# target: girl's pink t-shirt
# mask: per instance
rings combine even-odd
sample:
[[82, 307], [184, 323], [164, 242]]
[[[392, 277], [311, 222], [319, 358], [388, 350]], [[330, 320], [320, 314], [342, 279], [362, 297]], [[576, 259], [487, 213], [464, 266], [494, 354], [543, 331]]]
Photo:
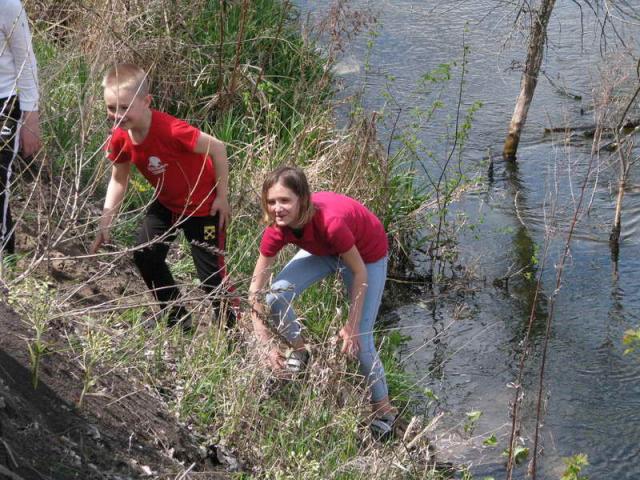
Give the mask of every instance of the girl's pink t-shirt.
[[311, 195], [312, 201], [315, 208], [315, 213], [311, 221], [303, 227], [302, 235], [299, 239], [288, 226], [281, 228], [275, 225], [270, 226], [265, 229], [259, 249], [264, 256], [273, 257], [287, 244], [294, 244], [314, 255], [322, 256], [339, 255], [346, 252], [355, 245], [365, 263], [375, 262], [386, 256], [388, 251], [388, 241], [383, 225], [375, 215], [359, 202], [349, 197], [332, 192], [318, 192]]

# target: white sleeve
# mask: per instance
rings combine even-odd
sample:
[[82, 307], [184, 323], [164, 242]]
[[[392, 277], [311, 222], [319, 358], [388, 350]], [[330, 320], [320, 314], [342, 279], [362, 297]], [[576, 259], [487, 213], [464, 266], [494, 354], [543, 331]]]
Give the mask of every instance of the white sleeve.
[[21, 111], [34, 111], [38, 110], [38, 104], [39, 96], [38, 91], [37, 66], [35, 57], [32, 46], [31, 35], [29, 29], [28, 21], [25, 10], [19, 1], [6, 1], [5, 14], [10, 20], [8, 25], [9, 31], [7, 43], [14, 60], [16, 71], [16, 83], [20, 106]]

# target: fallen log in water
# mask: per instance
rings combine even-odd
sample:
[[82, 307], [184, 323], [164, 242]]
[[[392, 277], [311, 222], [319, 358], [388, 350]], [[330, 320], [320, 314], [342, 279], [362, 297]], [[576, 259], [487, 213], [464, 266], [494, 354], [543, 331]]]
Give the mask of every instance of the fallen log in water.
[[[580, 134], [586, 138], [593, 138], [596, 131], [596, 126], [566, 126], [562, 127], [552, 127], [544, 129], [544, 135], [547, 135], [555, 133], [574, 134]], [[640, 128], [640, 119], [636, 119], [632, 120], [629, 120], [622, 125], [622, 133], [629, 134], [636, 133]], [[612, 136], [616, 133], [614, 128], [605, 128], [601, 130], [603, 136]]]

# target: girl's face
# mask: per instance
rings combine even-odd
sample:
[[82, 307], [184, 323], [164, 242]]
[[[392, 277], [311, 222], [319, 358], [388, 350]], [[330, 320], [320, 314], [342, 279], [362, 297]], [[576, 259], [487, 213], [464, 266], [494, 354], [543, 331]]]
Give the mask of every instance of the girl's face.
[[298, 220], [300, 207], [300, 201], [299, 196], [295, 194], [292, 190], [284, 186], [279, 181], [269, 189], [267, 193], [267, 208], [269, 217], [274, 221], [277, 226], [282, 227], [286, 226], [295, 228]]

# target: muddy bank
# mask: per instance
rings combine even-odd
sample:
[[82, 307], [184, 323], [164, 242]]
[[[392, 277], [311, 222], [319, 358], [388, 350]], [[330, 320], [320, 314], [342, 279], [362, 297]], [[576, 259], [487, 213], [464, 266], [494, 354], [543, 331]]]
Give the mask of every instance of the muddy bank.
[[95, 390], [99, 394], [86, 397], [80, 410], [76, 405], [82, 388], [81, 373], [76, 361], [65, 353], [63, 341], [53, 332], [48, 340], [50, 353], [42, 359], [37, 389], [33, 385], [26, 339], [31, 335], [25, 324], [6, 304], [0, 302], [0, 328], [3, 332], [0, 344], [0, 478], [35, 480], [158, 478], [175, 478], [191, 467], [189, 478], [228, 478], [223, 472], [207, 471], [207, 462], [186, 429], [181, 427], [161, 400], [124, 372], [102, 375]]

